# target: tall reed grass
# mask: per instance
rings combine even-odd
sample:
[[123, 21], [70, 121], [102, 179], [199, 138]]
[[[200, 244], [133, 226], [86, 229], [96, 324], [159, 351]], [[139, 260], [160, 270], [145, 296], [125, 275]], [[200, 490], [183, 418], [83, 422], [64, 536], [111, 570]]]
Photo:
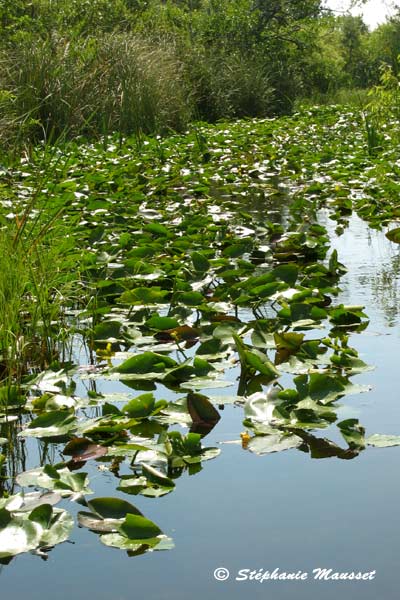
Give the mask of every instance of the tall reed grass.
[[264, 58], [253, 53], [246, 54], [220, 50], [216, 53], [206, 52], [203, 48], [199, 48], [190, 54], [187, 59], [193, 87], [195, 92], [197, 114], [201, 119], [214, 120], [221, 118], [263, 117], [271, 114], [275, 104], [275, 95], [267, 65]]
[[28, 36], [0, 53], [0, 144], [42, 139], [50, 141], [61, 135], [72, 137], [77, 135], [100, 136], [115, 132], [123, 134], [152, 133], [184, 130], [193, 118], [212, 121], [221, 118], [268, 116], [274, 111], [275, 94], [265, 57], [253, 50], [248, 52], [229, 52], [222, 47], [216, 51], [177, 40], [170, 36], [151, 39], [143, 34], [129, 32], [109, 34], [101, 32], [94, 37], [66, 39], [54, 33], [45, 39]]
[[58, 206], [51, 197], [47, 195], [44, 187], [50, 180], [55, 160], [47, 159], [48, 163], [37, 166], [39, 175], [33, 186], [25, 189], [31, 195], [19, 201], [16, 193], [11, 209], [16, 213], [2, 218], [0, 225], [0, 254], [2, 261], [0, 272], [0, 381], [8, 384], [21, 381], [23, 375], [35, 368], [45, 368], [55, 360], [63, 361], [65, 357], [65, 343], [68, 338], [69, 325], [66, 318], [66, 310], [75, 303], [80, 290], [79, 257], [75, 251], [73, 238], [62, 218], [63, 206]]
[[79, 134], [102, 134], [117, 131], [124, 133], [146, 132], [151, 133], [184, 128], [191, 117], [191, 96], [185, 76], [184, 66], [171, 45], [164, 44], [161, 39], [156, 45], [134, 34], [102, 34], [95, 38], [70, 41], [54, 35], [47, 40], [27, 38], [0, 55], [0, 120], [3, 125], [3, 141], [6, 136], [15, 134], [15, 129], [22, 126], [30, 128], [29, 135], [39, 138], [53, 139], [67, 131], [71, 136]]

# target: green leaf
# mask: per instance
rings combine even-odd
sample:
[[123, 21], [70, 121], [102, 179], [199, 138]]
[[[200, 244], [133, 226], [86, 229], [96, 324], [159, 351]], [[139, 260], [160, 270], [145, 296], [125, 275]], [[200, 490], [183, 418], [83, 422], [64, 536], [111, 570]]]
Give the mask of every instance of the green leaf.
[[165, 304], [169, 301], [165, 298], [171, 293], [167, 290], [163, 290], [159, 287], [153, 287], [149, 288], [143, 287], [139, 287], [134, 289], [126, 291], [122, 294], [119, 299], [121, 303], [135, 305], [140, 304], [146, 305], [153, 304]]
[[125, 518], [127, 514], [141, 516], [142, 514], [137, 508], [130, 503], [120, 498], [108, 497], [99, 497], [91, 499], [87, 504], [89, 508], [103, 519], [120, 519]]
[[280, 282], [275, 282], [268, 283], [261, 286], [253, 287], [248, 291], [252, 296], [256, 296], [259, 299], [265, 299], [270, 297], [274, 294], [279, 290], [286, 287]]
[[133, 552], [137, 552], [142, 549], [144, 550], [149, 549], [158, 551], [159, 550], [168, 550], [174, 548], [174, 545], [172, 539], [165, 536], [162, 536], [151, 538], [144, 540], [132, 540], [120, 534], [116, 533], [115, 534], [111, 533], [100, 536], [100, 540], [105, 545], [125, 550]]
[[143, 228], [143, 230], [151, 233], [157, 236], [166, 237], [170, 235], [170, 233], [169, 229], [165, 226], [159, 223], [147, 223]]
[[351, 448], [365, 448], [365, 429], [359, 423], [357, 419], [348, 419], [346, 420], [336, 424], [337, 425], [343, 436], [346, 441]]
[[155, 329], [159, 331], [163, 331], [179, 327], [179, 321], [175, 318], [164, 316], [164, 317], [156, 315], [150, 318], [145, 322], [146, 326], [152, 329]]
[[400, 227], [388, 231], [386, 234], [386, 237], [391, 241], [397, 244], [400, 244]]
[[71, 473], [68, 468], [62, 467], [57, 469], [49, 465], [45, 466], [47, 467], [34, 469], [18, 474], [16, 480], [19, 485], [23, 487], [28, 486], [36, 486], [51, 490], [59, 491], [62, 496], [69, 496], [74, 493], [87, 494], [92, 492], [87, 486], [88, 480], [87, 473], [80, 472], [78, 473]]
[[201, 273], [208, 271], [210, 264], [208, 260], [204, 255], [199, 252], [196, 251], [191, 254], [191, 257], [195, 270]]
[[182, 292], [177, 295], [177, 299], [180, 303], [185, 305], [188, 306], [197, 306], [203, 303], [204, 299], [203, 295], [199, 292], [195, 291], [190, 291], [192, 292]]
[[142, 467], [142, 472], [148, 481], [154, 484], [165, 487], [175, 487], [175, 483], [170, 478], [165, 475], [160, 471], [149, 465], [143, 464]]
[[276, 368], [266, 357], [261, 357], [251, 351], [246, 350], [244, 354], [245, 355], [246, 365], [251, 367], [258, 371], [270, 381], [280, 376], [280, 372]]
[[53, 510], [51, 504], [44, 504], [39, 506], [32, 510], [30, 514], [29, 519], [34, 522], [39, 524], [43, 529], [47, 529], [50, 523], [51, 519], [53, 515]]
[[122, 408], [122, 411], [132, 418], [145, 418], [151, 415], [154, 409], [155, 405], [155, 396], [151, 393], [145, 393], [133, 399]]
[[0, 530], [0, 558], [4, 558], [24, 553], [36, 549], [39, 545], [42, 532], [42, 528], [36, 523], [27, 519], [19, 520], [13, 519], [4, 529]]
[[317, 373], [310, 374], [309, 383], [309, 394], [312, 399], [326, 404], [335, 400], [344, 393], [344, 387], [342, 383], [333, 377], [328, 375]]
[[119, 533], [125, 537], [132, 540], [143, 540], [155, 537], [162, 533], [159, 527], [154, 523], [148, 519], [138, 514], [127, 514], [123, 523], [118, 528]]
[[114, 339], [118, 339], [120, 335], [121, 327], [121, 323], [118, 321], [103, 321], [103, 322], [95, 326], [93, 335], [95, 340], [105, 341], [111, 338]]
[[269, 435], [252, 437], [249, 442], [247, 448], [252, 452], [259, 455], [286, 450], [298, 447], [302, 443], [302, 439], [295, 435], [289, 435], [278, 433]]
[[299, 271], [298, 267], [292, 263], [286, 263], [288, 264], [281, 265], [273, 269], [272, 272], [275, 278], [285, 282], [286, 283], [291, 286], [295, 285], [298, 275]]
[[59, 509], [54, 509], [53, 517], [49, 526], [43, 533], [40, 540], [40, 547], [51, 547], [67, 540], [74, 526], [74, 518], [67, 511]]
[[70, 432], [76, 428], [77, 422], [75, 416], [69, 412], [65, 411], [52, 411], [39, 416], [30, 422], [27, 428], [19, 433], [19, 435], [25, 437], [29, 436], [42, 437], [54, 437], [64, 435]]
[[283, 348], [293, 352], [297, 351], [300, 347], [302, 343], [304, 338], [304, 334], [295, 333], [289, 332], [284, 332], [280, 333], [276, 332], [275, 331], [274, 336], [275, 343], [278, 349]]
[[125, 361], [120, 365], [114, 368], [113, 371], [123, 374], [145, 374], [150, 372], [155, 373], [163, 373], [166, 369], [179, 366], [177, 362], [169, 357], [148, 351], [141, 354], [133, 356]]

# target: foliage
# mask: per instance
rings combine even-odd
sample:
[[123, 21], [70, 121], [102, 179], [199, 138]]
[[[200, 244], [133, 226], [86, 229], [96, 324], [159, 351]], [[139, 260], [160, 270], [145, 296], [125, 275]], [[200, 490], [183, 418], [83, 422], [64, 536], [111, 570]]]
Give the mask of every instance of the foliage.
[[[50, 503], [77, 501], [85, 508], [78, 513], [78, 523], [99, 535], [100, 542], [133, 555], [172, 548], [172, 542], [155, 523], [124, 498], [128, 495], [154, 503], [174, 494], [182, 475], [196, 475], [221, 454], [221, 448], [205, 442], [211, 430], [217, 435], [225, 404], [237, 403], [241, 417], [233, 441], [249, 452], [261, 455], [298, 449], [312, 458], [354, 459], [368, 448], [399, 445], [398, 435], [367, 435], [361, 421], [341, 416], [346, 397], [370, 390], [368, 386], [354, 383], [354, 376], [372, 369], [359, 356], [351, 341], [369, 325], [363, 306], [342, 304], [339, 283], [346, 270], [318, 216], [323, 207], [342, 232], [354, 211], [376, 228], [398, 221], [399, 205], [393, 198], [398, 186], [396, 171], [388, 178], [389, 166], [397, 161], [397, 121], [386, 123], [386, 146], [378, 153], [369, 152], [360, 112], [339, 107], [309, 107], [291, 116], [194, 125], [184, 135], [120, 137], [106, 136], [96, 144], [79, 140], [51, 148], [43, 144], [2, 172], [1, 211], [4, 259], [8, 270], [0, 279], [3, 291], [2, 344], [4, 376], [0, 389], [2, 516], [0, 528], [7, 559], [21, 552], [38, 551], [67, 539], [73, 519]], [[123, 498], [93, 498], [86, 463], [90, 461], [105, 472]], [[39, 488], [43, 507], [31, 520], [32, 505], [21, 516], [14, 487]], [[26, 465], [23, 447], [36, 439], [42, 454]], [[7, 546], [17, 527], [21, 544]], [[386, 235], [398, 244], [398, 226]], [[32, 352], [37, 342], [41, 352]]]
[[[184, 130], [193, 116], [201, 120], [214, 121], [223, 118], [264, 116], [290, 112], [298, 98], [311, 97], [327, 100], [340, 89], [365, 88], [379, 81], [379, 64], [386, 60], [396, 72], [394, 36], [397, 20], [393, 20], [370, 33], [360, 18], [348, 15], [336, 18], [321, 9], [319, 0], [278, 0], [266, 4], [252, 0], [202, 0], [197, 2], [122, 0], [111, 3], [105, 0], [91, 2], [35, 0], [29, 3], [4, 1], [1, 6], [0, 79], [0, 121], [3, 127], [0, 142], [4, 147], [32, 139], [81, 134], [97, 137], [117, 131], [122, 134]], [[391, 47], [388, 57], [386, 45]]]

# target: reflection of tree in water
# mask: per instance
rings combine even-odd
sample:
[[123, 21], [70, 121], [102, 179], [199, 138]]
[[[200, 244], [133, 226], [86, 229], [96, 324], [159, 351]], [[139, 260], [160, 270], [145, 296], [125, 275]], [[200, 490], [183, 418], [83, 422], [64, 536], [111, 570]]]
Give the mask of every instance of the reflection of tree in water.
[[360, 285], [364, 287], [369, 287], [372, 295], [376, 304], [382, 311], [389, 327], [396, 326], [400, 312], [400, 254], [396, 253], [379, 271], [368, 275], [364, 275], [359, 278]]

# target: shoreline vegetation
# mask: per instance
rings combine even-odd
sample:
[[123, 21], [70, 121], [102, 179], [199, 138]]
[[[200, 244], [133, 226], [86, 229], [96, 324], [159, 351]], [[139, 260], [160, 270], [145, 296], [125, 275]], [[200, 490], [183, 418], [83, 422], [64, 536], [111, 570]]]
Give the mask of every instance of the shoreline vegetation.
[[41, 140], [51, 143], [58, 139], [71, 139], [81, 136], [91, 139], [113, 135], [167, 134], [172, 131], [184, 131], [190, 122], [265, 117], [290, 113], [306, 99], [311, 103], [354, 102], [365, 105], [369, 89], [381, 83], [382, 69], [389, 69], [396, 78], [398, 71], [400, 16], [396, 15], [373, 31], [369, 31], [361, 18], [348, 15], [338, 16], [321, 8], [319, 0], [275, 0], [266, 4], [255, 0], [163, 0], [96, 0], [83, 2], [76, 0], [14, 0], [2, 0], [0, 7], [0, 147], [10, 155], [13, 149], [18, 153]]

